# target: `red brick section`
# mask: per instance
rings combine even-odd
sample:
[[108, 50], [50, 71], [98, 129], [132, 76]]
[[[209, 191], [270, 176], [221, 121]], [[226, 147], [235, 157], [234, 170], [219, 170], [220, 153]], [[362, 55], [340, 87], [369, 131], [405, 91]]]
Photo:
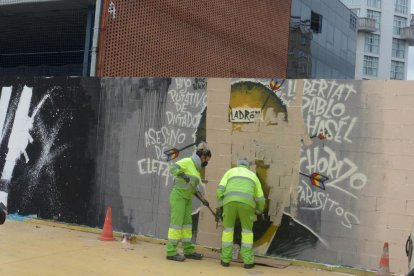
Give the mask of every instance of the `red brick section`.
[[258, 1], [246, 0], [146, 0], [135, 1], [112, 0], [116, 8], [115, 18], [106, 12], [110, 1], [104, 0], [99, 49], [98, 76], [167, 76], [172, 77], [187, 76], [210, 77], [286, 77], [290, 11], [290, 0], [262, 0]]

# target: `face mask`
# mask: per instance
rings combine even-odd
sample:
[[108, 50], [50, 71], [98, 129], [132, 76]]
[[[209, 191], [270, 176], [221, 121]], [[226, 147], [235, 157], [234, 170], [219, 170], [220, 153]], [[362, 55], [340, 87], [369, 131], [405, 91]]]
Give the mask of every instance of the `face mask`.
[[205, 167], [209, 164], [207, 163], [209, 162], [205, 161], [201, 163], [201, 167]]

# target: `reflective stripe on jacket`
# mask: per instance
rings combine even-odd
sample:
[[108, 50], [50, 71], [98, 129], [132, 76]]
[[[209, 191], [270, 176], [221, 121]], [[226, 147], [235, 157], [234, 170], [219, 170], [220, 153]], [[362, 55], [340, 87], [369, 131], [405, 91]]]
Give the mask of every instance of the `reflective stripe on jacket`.
[[[200, 174], [194, 162], [191, 157], [187, 157], [189, 158], [184, 158], [170, 165], [170, 172], [175, 178], [175, 182], [174, 189], [179, 189], [181, 193], [184, 198], [191, 199], [195, 192], [197, 187], [200, 183]], [[190, 177], [190, 182], [188, 183], [178, 174], [183, 173]]]
[[262, 213], [264, 209], [265, 204], [265, 200], [261, 184], [255, 173], [248, 169], [246, 166], [240, 165], [229, 170], [225, 173], [219, 184], [217, 188], [217, 195], [218, 205], [221, 206], [233, 201], [241, 202], [247, 204], [256, 209], [256, 213]]

